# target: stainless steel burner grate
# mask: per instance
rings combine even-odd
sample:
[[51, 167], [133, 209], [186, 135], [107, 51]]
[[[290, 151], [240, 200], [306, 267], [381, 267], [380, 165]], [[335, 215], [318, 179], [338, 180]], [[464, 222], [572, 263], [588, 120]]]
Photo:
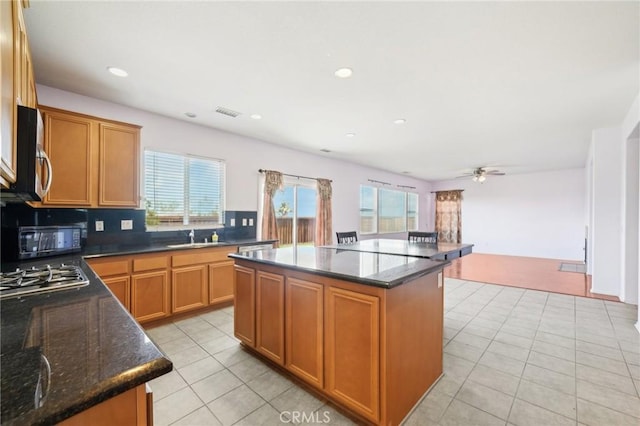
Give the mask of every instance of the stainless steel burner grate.
[[0, 298], [20, 296], [28, 294], [40, 293], [54, 291], [86, 285], [89, 283], [87, 278], [79, 266], [61, 264], [53, 267], [49, 265], [27, 269], [17, 269], [16, 271], [0, 273]]

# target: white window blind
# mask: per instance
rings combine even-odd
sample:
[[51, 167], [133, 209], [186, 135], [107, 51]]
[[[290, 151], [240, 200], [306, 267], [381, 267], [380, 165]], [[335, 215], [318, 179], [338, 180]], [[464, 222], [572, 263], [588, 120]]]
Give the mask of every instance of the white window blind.
[[221, 160], [162, 152], [149, 150], [145, 150], [144, 156], [145, 190], [147, 217], [147, 225], [167, 226], [194, 225], [216, 225], [223, 224], [225, 176], [225, 163]]

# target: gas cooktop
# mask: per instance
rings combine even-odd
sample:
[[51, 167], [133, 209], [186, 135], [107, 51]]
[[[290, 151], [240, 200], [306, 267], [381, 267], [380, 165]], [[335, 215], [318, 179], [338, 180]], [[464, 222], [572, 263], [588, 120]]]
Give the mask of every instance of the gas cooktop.
[[54, 266], [48, 265], [23, 269], [19, 268], [12, 272], [0, 272], [0, 299], [14, 297], [50, 292], [88, 285], [89, 281], [79, 266], [61, 264]]

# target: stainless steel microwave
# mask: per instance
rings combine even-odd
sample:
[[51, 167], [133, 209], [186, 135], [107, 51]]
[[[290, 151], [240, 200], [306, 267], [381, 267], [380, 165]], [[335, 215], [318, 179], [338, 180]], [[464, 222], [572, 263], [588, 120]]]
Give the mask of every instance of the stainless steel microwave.
[[41, 201], [50, 188], [53, 177], [51, 163], [43, 148], [44, 143], [44, 126], [40, 111], [36, 109], [18, 105], [17, 125], [16, 166], [16, 182], [10, 185], [8, 189], [2, 189], [0, 196], [3, 202], [36, 201]]

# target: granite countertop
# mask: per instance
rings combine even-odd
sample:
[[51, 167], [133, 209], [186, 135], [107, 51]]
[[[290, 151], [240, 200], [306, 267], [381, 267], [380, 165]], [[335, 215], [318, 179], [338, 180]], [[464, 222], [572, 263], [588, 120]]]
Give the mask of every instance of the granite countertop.
[[[19, 298], [2, 299], [0, 312], [1, 324], [0, 380], [2, 385], [1, 417], [3, 425], [22, 424], [54, 424], [101, 402], [171, 371], [172, 363], [147, 336], [142, 328], [122, 306], [80, 256], [55, 257], [55, 262], [80, 265], [90, 281], [89, 285], [71, 289]], [[50, 387], [39, 403], [41, 407], [35, 408], [34, 395], [39, 375], [46, 377], [48, 373], [42, 367], [42, 354], [50, 364]], [[23, 262], [22, 266], [46, 263], [46, 259], [36, 262]]]
[[451, 262], [413, 257], [345, 250], [335, 248], [302, 246], [296, 249], [288, 248], [258, 250], [250, 252], [229, 254], [231, 258], [244, 260], [296, 270], [349, 281], [361, 284], [387, 288], [391, 288], [414, 279], [420, 276], [439, 271]]
[[140, 254], [157, 252], [206, 248], [232, 246], [245, 246], [250, 245], [276, 243], [278, 239], [260, 240], [255, 239], [245, 239], [220, 241], [215, 243], [211, 242], [207, 243], [196, 243], [192, 245], [187, 243], [179, 243], [171, 244], [161, 243], [141, 245], [121, 245], [117, 244], [105, 245], [99, 245], [83, 248], [81, 255], [86, 258], [91, 258], [132, 254]]
[[367, 252], [380, 253], [429, 258], [473, 247], [473, 244], [439, 243], [435, 244], [410, 242], [407, 240], [381, 239], [371, 239], [358, 241], [354, 243], [345, 244], [329, 245], [323, 247], [345, 250], [350, 250], [362, 252]]

